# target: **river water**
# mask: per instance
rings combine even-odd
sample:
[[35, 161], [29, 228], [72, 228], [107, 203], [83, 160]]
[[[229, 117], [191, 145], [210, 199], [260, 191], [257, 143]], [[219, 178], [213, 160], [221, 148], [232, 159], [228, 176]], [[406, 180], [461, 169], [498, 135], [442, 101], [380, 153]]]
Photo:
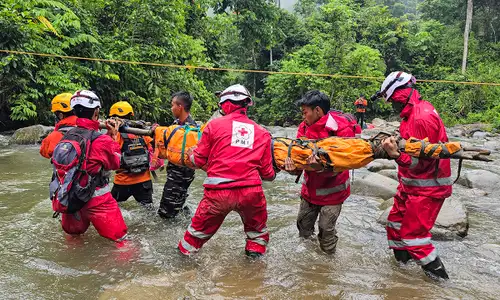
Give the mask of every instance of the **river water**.
[[[339, 242], [336, 255], [332, 256], [321, 254], [314, 240], [302, 240], [298, 238], [295, 220], [298, 207], [299, 185], [294, 184], [291, 176], [281, 173], [275, 182], [265, 184], [269, 215], [268, 227], [272, 235], [267, 255], [261, 260], [251, 261], [244, 256], [245, 239], [241, 222], [237, 214], [231, 213], [219, 231], [206, 245], [197, 256], [190, 258], [181, 257], [176, 250], [177, 243], [189, 223], [189, 218], [184, 217], [172, 222], [166, 221], [139, 207], [132, 198], [121, 206], [132, 239], [122, 247], [100, 237], [92, 227], [84, 236], [78, 238], [68, 237], [63, 233], [58, 220], [52, 218], [47, 186], [51, 175], [51, 165], [38, 155], [37, 148], [31, 146], [0, 149], [0, 253], [2, 260], [0, 271], [0, 299], [184, 299], [262, 298], [271, 299], [465, 299], [500, 299], [500, 204], [495, 196], [472, 199], [465, 203], [469, 211], [470, 225], [469, 235], [463, 240], [435, 241], [451, 278], [448, 282], [435, 282], [427, 278], [415, 263], [402, 267], [395, 263], [387, 246], [384, 227], [375, 222], [380, 213], [378, 200], [373, 198], [351, 196], [344, 205], [339, 221]], [[202, 195], [203, 173], [198, 173], [190, 191], [189, 205], [195, 208]], [[159, 182], [154, 184], [154, 200], [158, 203], [166, 174], [161, 174]]]

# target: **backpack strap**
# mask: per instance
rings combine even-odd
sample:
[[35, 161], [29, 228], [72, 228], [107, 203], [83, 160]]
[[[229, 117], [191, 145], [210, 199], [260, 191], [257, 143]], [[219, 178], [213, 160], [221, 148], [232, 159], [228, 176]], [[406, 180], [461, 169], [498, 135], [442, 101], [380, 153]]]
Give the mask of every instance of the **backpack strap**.
[[181, 161], [183, 166], [185, 166], [184, 156], [185, 152], [185, 148], [187, 140], [187, 136], [190, 131], [197, 131], [200, 138], [200, 133], [201, 133], [200, 129], [198, 126], [194, 127], [187, 125], [185, 125], [185, 130], [183, 138], [182, 146], [181, 151]]
[[172, 138], [175, 133], [182, 127], [185, 127], [183, 126], [179, 126], [175, 128], [170, 134], [168, 138], [166, 138], [166, 130], [164, 130], [164, 146], [167, 147], [168, 147], [168, 144]]

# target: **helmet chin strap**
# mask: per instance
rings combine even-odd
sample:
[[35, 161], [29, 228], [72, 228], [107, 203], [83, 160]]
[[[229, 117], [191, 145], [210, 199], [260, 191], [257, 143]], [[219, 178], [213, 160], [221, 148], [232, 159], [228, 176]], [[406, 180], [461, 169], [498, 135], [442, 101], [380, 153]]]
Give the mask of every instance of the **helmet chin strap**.
[[220, 114], [223, 116], [225, 116], [226, 115], [223, 110], [221, 105], [219, 103], [218, 107], [219, 105], [219, 109], [218, 109]]
[[412, 96], [415, 89], [412, 87], [412, 89], [409, 95], [405, 104], [405, 108], [406, 106], [409, 102]]

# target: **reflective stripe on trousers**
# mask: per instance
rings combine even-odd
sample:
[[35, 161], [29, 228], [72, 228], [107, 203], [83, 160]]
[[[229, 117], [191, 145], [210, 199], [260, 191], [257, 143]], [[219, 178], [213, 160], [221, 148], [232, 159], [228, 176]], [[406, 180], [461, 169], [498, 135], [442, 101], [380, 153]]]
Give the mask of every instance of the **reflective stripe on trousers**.
[[184, 238], [180, 240], [182, 247], [191, 253], [192, 252], [197, 252], [199, 249], [191, 245], [184, 239]]
[[437, 257], [437, 251], [435, 248], [430, 254], [423, 258], [418, 261], [419, 264], [422, 265], [426, 265], [434, 261]]
[[453, 179], [450, 177], [441, 178], [433, 179], [421, 179], [409, 178], [401, 177], [401, 183], [405, 185], [411, 186], [424, 187], [445, 186], [454, 184], [453, 183]]
[[401, 240], [402, 241], [392, 240], [388, 240], [389, 247], [394, 247], [401, 248], [415, 246], [422, 246], [431, 244], [431, 238], [429, 237], [427, 238], [405, 239]]
[[187, 230], [193, 237], [201, 239], [208, 239], [213, 235], [209, 234], [206, 234], [200, 231], [195, 230], [190, 223]]
[[259, 237], [268, 233], [267, 227], [264, 227], [260, 232], [256, 231], [252, 231], [246, 232], [246, 236], [247, 235], [249, 239], [254, 239]]
[[208, 184], [215, 185], [223, 183], [232, 182], [236, 181], [233, 179], [226, 178], [214, 177], [208, 177], [204, 180], [204, 184]]
[[92, 196], [92, 198], [96, 197], [101, 196], [111, 191], [110, 187], [108, 186], [110, 185], [105, 185], [107, 186], [102, 187], [99, 189], [98, 190], [96, 189]]
[[400, 230], [401, 228], [401, 223], [397, 222], [390, 222], [390, 220], [387, 224], [387, 228], [388, 227], [392, 228], [396, 230]]
[[350, 184], [348, 179], [345, 183], [329, 188], [320, 189], [316, 189], [316, 195], [319, 196], [325, 196], [336, 193], [346, 190], [349, 186]]
[[258, 244], [265, 246], [267, 245], [267, 242], [262, 236], [268, 235], [268, 232], [267, 227], [264, 227], [260, 232], [256, 231], [252, 231], [246, 232], [248, 239], [249, 240]]

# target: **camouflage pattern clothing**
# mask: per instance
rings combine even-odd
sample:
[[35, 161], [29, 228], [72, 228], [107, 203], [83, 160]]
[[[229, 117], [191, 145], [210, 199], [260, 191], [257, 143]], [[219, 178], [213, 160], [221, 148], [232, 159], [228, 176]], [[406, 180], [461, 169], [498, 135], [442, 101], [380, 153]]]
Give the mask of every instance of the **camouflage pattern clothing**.
[[[167, 166], [167, 180], [165, 184], [158, 212], [159, 215], [164, 218], [173, 218], [182, 210], [188, 196], [187, 192], [189, 187], [194, 179], [195, 170], [175, 165], [169, 162]], [[187, 124], [197, 126], [196, 122], [192, 118], [190, 114], [184, 122], [180, 122], [178, 119], [172, 124], [183, 125]]]

